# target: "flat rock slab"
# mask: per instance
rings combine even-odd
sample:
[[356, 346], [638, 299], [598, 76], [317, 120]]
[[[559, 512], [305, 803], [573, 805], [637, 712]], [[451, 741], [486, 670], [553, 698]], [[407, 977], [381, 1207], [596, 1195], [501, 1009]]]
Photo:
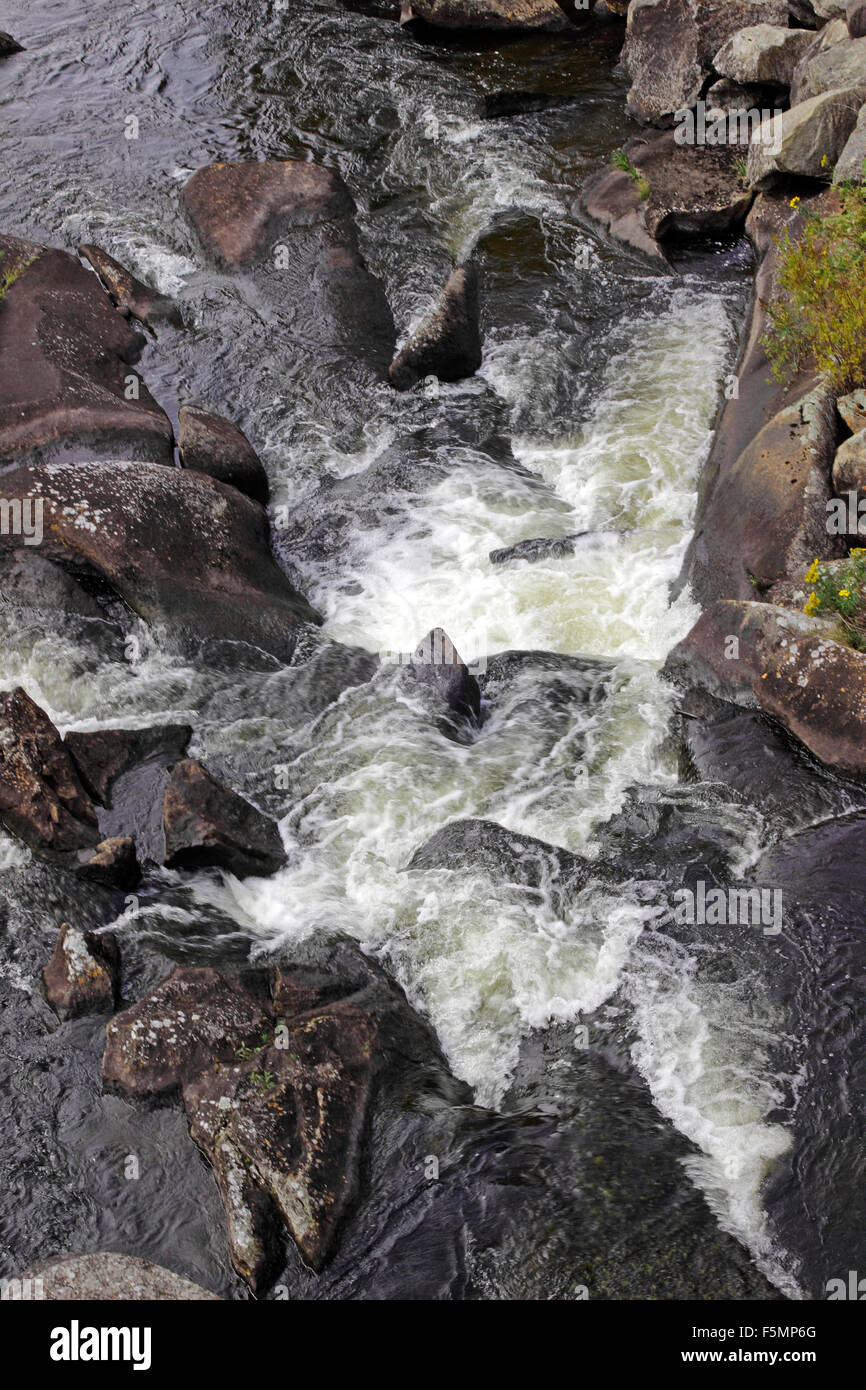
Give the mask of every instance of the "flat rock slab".
[[685, 639], [672, 651], [665, 669], [681, 687], [697, 686], [720, 698], [755, 707], [776, 719], [820, 761], [844, 775], [866, 776], [866, 655], [829, 638], [826, 625], [793, 610], [774, 605], [721, 600], [705, 612]]
[[10, 832], [25, 841], [34, 851], [54, 855], [68, 855], [96, 845], [99, 839], [95, 809], [81, 782], [76, 767], [57, 730], [49, 718], [19, 686], [10, 692], [0, 692], [0, 818]]
[[23, 1280], [39, 1281], [40, 1296], [49, 1301], [181, 1301], [218, 1300], [216, 1295], [170, 1271], [140, 1258], [107, 1252], [83, 1255], [67, 1255], [34, 1267], [23, 1276]]
[[[170, 630], [189, 648], [211, 639], [254, 644], [283, 660], [291, 657], [299, 624], [322, 621], [276, 565], [270, 550], [268, 519], [262, 508], [235, 490], [201, 474], [144, 462], [92, 462], [20, 468], [3, 476], [5, 498], [42, 500], [45, 533], [40, 553], [71, 569], [98, 575], [146, 621]], [[10, 548], [16, 537], [0, 536], [0, 547]]]
[[64, 923], [61, 927], [53, 954], [42, 972], [46, 998], [61, 1019], [66, 1020], [90, 1013], [113, 1012], [118, 998], [120, 978], [120, 955], [115, 937], [110, 934], [90, 933]]
[[[132, 369], [145, 340], [112, 305], [96, 278], [68, 253], [0, 235], [0, 275], [17, 275], [5, 293], [0, 321], [0, 464], [68, 455], [112, 455], [171, 463], [173, 455], [173, 431], [169, 420]], [[139, 399], [128, 399], [130, 379], [134, 380]]]
[[165, 864], [173, 869], [219, 867], [239, 876], [272, 874], [285, 863], [285, 854], [276, 824], [239, 795], [219, 782], [197, 761], [188, 758], [172, 767], [164, 798]]
[[140, 1096], [180, 1090], [194, 1139], [213, 1166], [225, 1207], [233, 1264], [255, 1290], [264, 1287], [279, 1266], [279, 1224], [285, 1223], [306, 1262], [318, 1269], [331, 1250], [339, 1223], [356, 1192], [361, 1139], [375, 1075], [380, 1065], [377, 1014], [360, 997], [333, 998], [333, 985], [323, 987], [303, 975], [277, 971], [269, 982], [266, 974], [219, 972], [209, 968], [179, 968], [151, 994], [110, 1022], [103, 1065], [104, 1084]]

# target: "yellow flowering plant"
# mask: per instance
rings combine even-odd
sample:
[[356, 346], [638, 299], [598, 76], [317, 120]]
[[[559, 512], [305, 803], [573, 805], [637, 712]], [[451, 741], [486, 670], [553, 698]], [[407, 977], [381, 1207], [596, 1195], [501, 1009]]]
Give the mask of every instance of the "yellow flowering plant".
[[804, 612], [810, 616], [818, 615], [836, 621], [838, 639], [859, 650], [866, 651], [866, 548], [852, 549], [846, 560], [822, 563], [816, 558], [805, 573], [804, 582], [813, 587], [804, 607]]

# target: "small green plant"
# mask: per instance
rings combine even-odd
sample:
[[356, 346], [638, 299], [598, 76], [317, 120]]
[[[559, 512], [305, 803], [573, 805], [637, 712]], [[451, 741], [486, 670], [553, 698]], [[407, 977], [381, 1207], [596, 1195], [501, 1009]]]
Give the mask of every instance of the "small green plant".
[[250, 1072], [250, 1079], [263, 1091], [269, 1091], [276, 1083], [276, 1076], [267, 1070], [260, 1072]]
[[[820, 215], [803, 208], [804, 229], [796, 241], [787, 228], [775, 239], [781, 255], [776, 290], [768, 309], [769, 326], [763, 340], [776, 380], [785, 382], [807, 363], [812, 360], [830, 388], [841, 394], [866, 383], [866, 185], [840, 184], [838, 210]], [[800, 198], [791, 199], [791, 208], [800, 206]]]
[[611, 157], [611, 162], [614, 167], [628, 174], [636, 183], [641, 199], [645, 201], [649, 198], [651, 190], [649, 183], [643, 174], [630, 161], [624, 150], [615, 150]]
[[748, 178], [748, 166], [745, 158], [740, 157], [736, 161], [735, 165], [737, 174], [741, 180], [746, 181]]
[[866, 549], [852, 549], [847, 560], [822, 565], [816, 558], [803, 578], [813, 588], [804, 608], [806, 615], [818, 615], [835, 621], [839, 639], [859, 651], [866, 651]]
[[[4, 299], [9, 289], [23, 274], [28, 267], [37, 259], [37, 254], [26, 259], [15, 262], [4, 270], [0, 266], [0, 302]], [[5, 254], [0, 250], [0, 260], [5, 259]]]

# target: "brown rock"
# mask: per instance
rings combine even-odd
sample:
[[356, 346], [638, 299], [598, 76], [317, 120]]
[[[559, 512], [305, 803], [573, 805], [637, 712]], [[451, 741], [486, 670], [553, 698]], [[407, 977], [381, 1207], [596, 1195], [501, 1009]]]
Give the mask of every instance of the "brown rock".
[[679, 145], [673, 132], [665, 132], [655, 137], [630, 141], [625, 149], [626, 155], [645, 178], [649, 186], [649, 196], [644, 203], [644, 219], [648, 234], [658, 241], [673, 234], [688, 235], [727, 231], [743, 223], [753, 200], [753, 195], [738, 175], [735, 150], [723, 147]]
[[0, 692], [0, 818], [8, 831], [24, 840], [34, 851], [54, 854], [68, 854], [97, 844], [98, 837], [96, 813], [57, 730], [48, 717], [19, 686], [11, 692]]
[[454, 381], [473, 375], [481, 365], [482, 356], [479, 320], [480, 309], [477, 271], [472, 264], [455, 269], [430, 311], [392, 362], [388, 373], [391, 384], [400, 390], [408, 389], [426, 376], [433, 375], [444, 381]]
[[120, 956], [114, 935], [85, 932], [64, 923], [61, 927], [52, 957], [42, 972], [46, 998], [63, 1021], [89, 1013], [110, 1012], [115, 1008], [119, 990]]
[[490, 30], [555, 31], [566, 30], [574, 23], [589, 17], [590, 9], [577, 9], [565, 0], [561, 6], [554, 0], [404, 0], [400, 20], [404, 25], [419, 21], [433, 26], [451, 30]]
[[115, 1253], [100, 1252], [86, 1255], [65, 1255], [35, 1267], [22, 1276], [23, 1280], [39, 1281], [40, 1296], [49, 1301], [170, 1301], [219, 1300], [216, 1295], [170, 1271], [143, 1259]]
[[840, 496], [855, 490], [861, 498], [866, 496], [866, 427], [841, 444], [836, 453], [833, 465], [832, 478], [834, 492]]
[[94, 801], [106, 807], [110, 802], [111, 789], [116, 779], [143, 761], [157, 761], [168, 765], [183, 757], [193, 733], [190, 726], [177, 724], [135, 729], [112, 728], [86, 732], [70, 731], [63, 741], [71, 755], [83, 784]]
[[91, 264], [114, 304], [124, 313], [150, 325], [163, 321], [182, 327], [182, 321], [178, 307], [172, 300], [138, 279], [100, 248], [92, 244], [86, 244], [78, 247], [78, 254]]
[[[169, 421], [130, 366], [137, 361], [145, 340], [112, 305], [95, 278], [70, 254], [0, 235], [3, 275], [19, 272], [3, 298], [0, 319], [0, 461], [50, 458], [71, 453], [147, 459], [170, 464], [173, 459], [173, 432]], [[131, 388], [139, 398], [128, 399]]]
[[128, 836], [114, 836], [101, 841], [93, 852], [81, 852], [77, 873], [79, 877], [123, 890], [128, 890], [136, 886], [141, 876], [134, 840]]
[[272, 874], [285, 863], [285, 853], [276, 825], [243, 798], [219, 782], [197, 761], [190, 759], [179, 763], [172, 769], [164, 800], [165, 864], [173, 868], [220, 867], [239, 876]]
[[191, 405], [183, 405], [179, 411], [179, 452], [183, 466], [206, 474], [234, 487], [265, 507], [269, 497], [268, 478], [260, 459], [244, 433], [234, 424], [218, 415]]

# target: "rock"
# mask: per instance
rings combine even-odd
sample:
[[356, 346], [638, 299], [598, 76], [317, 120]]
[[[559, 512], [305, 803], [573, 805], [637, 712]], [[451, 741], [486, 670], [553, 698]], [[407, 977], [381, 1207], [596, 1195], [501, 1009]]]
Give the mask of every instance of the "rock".
[[467, 818], [449, 822], [417, 849], [406, 867], [406, 871], [482, 873], [496, 881], [510, 883], [539, 895], [552, 893], [556, 911], [562, 910], [593, 878], [605, 879], [609, 876], [605, 864], [588, 861], [563, 849], [532, 837], [513, 832], [493, 821]]
[[862, 777], [866, 772], [866, 655], [827, 637], [827, 625], [790, 609], [768, 604], [721, 600], [704, 612], [693, 629], [669, 656], [666, 671], [680, 686], [706, 688], [712, 695], [749, 707], [757, 707], [777, 720], [821, 762], [841, 773]]
[[40, 460], [64, 454], [148, 459], [167, 464], [173, 461], [173, 435], [171, 424], [131, 366], [137, 361], [145, 340], [112, 305], [95, 278], [72, 255], [11, 237], [0, 235], [3, 275], [18, 274], [5, 293], [0, 321], [0, 462]]
[[136, 886], [141, 877], [134, 839], [128, 836], [114, 836], [101, 841], [92, 852], [82, 852], [79, 856], [79, 865], [76, 871], [79, 877], [126, 891]]
[[[399, 21], [404, 25], [419, 22], [450, 30], [489, 30], [554, 31], [567, 30], [573, 22], [570, 17], [571, 7], [558, 5], [557, 0], [404, 0]], [[578, 9], [574, 19], [589, 18], [589, 9], [582, 17]]]
[[221, 162], [199, 169], [184, 186], [183, 202], [207, 255], [220, 269], [254, 275], [258, 292], [273, 296], [282, 307], [291, 302], [296, 314], [294, 326], [298, 349], [311, 341], [325, 350], [331, 367], [334, 348], [368, 365], [381, 377], [393, 355], [395, 336], [393, 318], [381, 284], [367, 269], [359, 249], [353, 201], [340, 176], [305, 161]]
[[18, 52], [24, 51], [23, 48], [11, 35], [4, 31], [0, 31], [0, 58], [8, 56]]
[[837, 543], [827, 530], [827, 503], [830, 498], [829, 476], [838, 438], [838, 426], [832, 401], [826, 394], [813, 393], [783, 409], [766, 424], [718, 482], [699, 520], [697, 553], [700, 567], [712, 577], [711, 595], [741, 599], [754, 598], [756, 583], [764, 592], [787, 578], [800, 577], [816, 555], [830, 559]]
[[78, 254], [90, 263], [113, 302], [122, 312], [150, 325], [165, 321], [179, 327], [183, 326], [180, 312], [174, 301], [136, 278], [129, 271], [100, 248], [92, 244], [85, 244], [78, 247]]
[[749, 149], [748, 160], [748, 179], [753, 188], [769, 187], [779, 175], [790, 174], [831, 180], [834, 168], [856, 124], [866, 91], [866, 68], [864, 68], [863, 87], [832, 90], [802, 102], [774, 119], [774, 136], [762, 138], [766, 123], [759, 128]]
[[624, 152], [649, 184], [649, 196], [644, 201], [644, 221], [649, 235], [657, 241], [676, 233], [683, 235], [724, 232], [744, 222], [754, 197], [740, 177], [734, 151], [727, 147], [678, 144], [674, 132], [665, 132], [647, 139], [637, 138], [627, 143]]
[[866, 427], [842, 443], [836, 453], [832, 473], [833, 489], [837, 495], [842, 496], [850, 491], [857, 491], [860, 497], [866, 496]]
[[480, 312], [477, 269], [471, 264], [457, 268], [452, 274], [431, 309], [392, 362], [388, 372], [390, 383], [400, 390], [408, 389], [426, 376], [433, 375], [444, 381], [454, 381], [474, 375], [480, 366], [482, 358], [479, 316]]
[[114, 935], [86, 932], [64, 923], [61, 927], [52, 957], [42, 972], [46, 998], [62, 1021], [90, 1013], [113, 1012], [119, 992], [120, 955]]
[[713, 67], [720, 74], [739, 83], [753, 83], [785, 88], [790, 87], [796, 65], [814, 42], [814, 34], [810, 31], [765, 24], [759, 24], [738, 31], [724, 44], [713, 60]]
[[[101, 577], [145, 622], [165, 626], [194, 651], [207, 639], [253, 643], [283, 660], [291, 656], [299, 624], [322, 621], [279, 570], [270, 552], [268, 519], [262, 508], [235, 490], [201, 474], [144, 462], [93, 462], [21, 468], [2, 477], [5, 498], [42, 499], [45, 531], [41, 553], [77, 573], [83, 570]], [[11, 548], [15, 538], [0, 535], [0, 548]]]
[[866, 82], [866, 39], [850, 40], [843, 23], [830, 27], [808, 48], [796, 67], [791, 84], [791, 106], [798, 105], [816, 96], [839, 89], [862, 88]]
[[67, 854], [96, 845], [99, 839], [95, 810], [79, 779], [75, 766], [52, 722], [20, 686], [10, 692], [0, 692], [0, 818], [6, 829], [26, 842], [34, 851], [51, 854]]
[[846, 13], [847, 25], [850, 36], [855, 39], [866, 37], [866, 0], [848, 0]]
[[766, 104], [766, 94], [762, 87], [755, 85], [745, 85], [726, 78], [720, 78], [707, 91], [705, 101], [707, 112], [719, 112], [725, 115], [740, 111], [761, 110]]
[[27, 1272], [22, 1279], [40, 1280], [41, 1296], [48, 1301], [170, 1301], [219, 1300], [216, 1295], [170, 1271], [146, 1260], [117, 1253], [101, 1252], [87, 1255], [66, 1255], [37, 1266]]
[[380, 1004], [364, 994], [334, 999], [334, 981], [323, 984], [305, 972], [275, 972], [271, 1000], [264, 975], [236, 974], [205, 968], [181, 968], [145, 999], [110, 1021], [102, 1070], [105, 1084], [142, 1097], [180, 1089], [194, 1139], [213, 1166], [224, 1204], [233, 1264], [255, 1291], [265, 1286], [278, 1267], [276, 1214], [283, 1219], [306, 1263], [319, 1269], [330, 1253], [341, 1220], [357, 1189], [361, 1139], [375, 1076], [381, 1065]]
[[261, 461], [246, 436], [240, 428], [218, 415], [191, 405], [182, 405], [179, 411], [179, 429], [178, 444], [181, 461], [184, 467], [204, 473], [234, 487], [265, 507], [269, 498], [268, 478]]
[[836, 407], [844, 422], [852, 433], [857, 433], [866, 428], [866, 389], [860, 389], [836, 400]]
[[84, 786], [93, 800], [105, 807], [110, 804], [113, 785], [118, 778], [143, 762], [158, 762], [167, 766], [184, 756], [192, 735], [191, 726], [177, 724], [135, 729], [116, 728], [85, 732], [71, 731], [65, 736], [64, 743], [72, 758]]
[[[428, 633], [413, 654], [411, 662], [403, 672], [403, 681], [410, 682], [430, 698], [435, 712], [441, 712], [442, 705], [450, 712], [439, 720], [443, 732], [462, 733], [465, 721], [476, 722], [480, 716], [481, 698], [477, 680], [470, 673], [444, 629], [438, 628]], [[457, 724], [452, 716], [457, 716]]]
[[675, 113], [694, 106], [701, 95], [715, 56], [731, 36], [743, 28], [763, 23], [787, 26], [789, 14], [786, 0], [632, 0], [628, 14], [628, 22], [622, 60], [632, 82], [628, 97], [628, 111], [638, 119], [651, 124], [669, 124]]
[[243, 798], [220, 783], [197, 761], [187, 758], [172, 769], [164, 799], [165, 864], [172, 868], [219, 867], [240, 877], [275, 873], [285, 862], [285, 853], [276, 825]]
[[578, 550], [589, 550], [615, 548], [624, 532], [580, 532], [562, 537], [530, 539], [489, 552], [489, 561], [495, 565], [524, 561], [530, 564], [572, 556]]
[[844, 147], [836, 165], [833, 177], [834, 185], [845, 182], [860, 183], [866, 182], [866, 104], [860, 112], [856, 126]]
[[0, 610], [14, 626], [11, 630], [18, 634], [31, 633], [76, 642], [83, 653], [90, 649], [96, 659], [116, 661], [122, 659], [123, 637], [121, 625], [106, 613], [92, 594], [88, 593], [74, 577], [41, 556], [34, 547], [0, 552]]
[[581, 192], [580, 205], [588, 217], [602, 225], [617, 242], [666, 263], [665, 252], [647, 230], [645, 219], [645, 202], [634, 178], [624, 170], [609, 168], [587, 180]]

